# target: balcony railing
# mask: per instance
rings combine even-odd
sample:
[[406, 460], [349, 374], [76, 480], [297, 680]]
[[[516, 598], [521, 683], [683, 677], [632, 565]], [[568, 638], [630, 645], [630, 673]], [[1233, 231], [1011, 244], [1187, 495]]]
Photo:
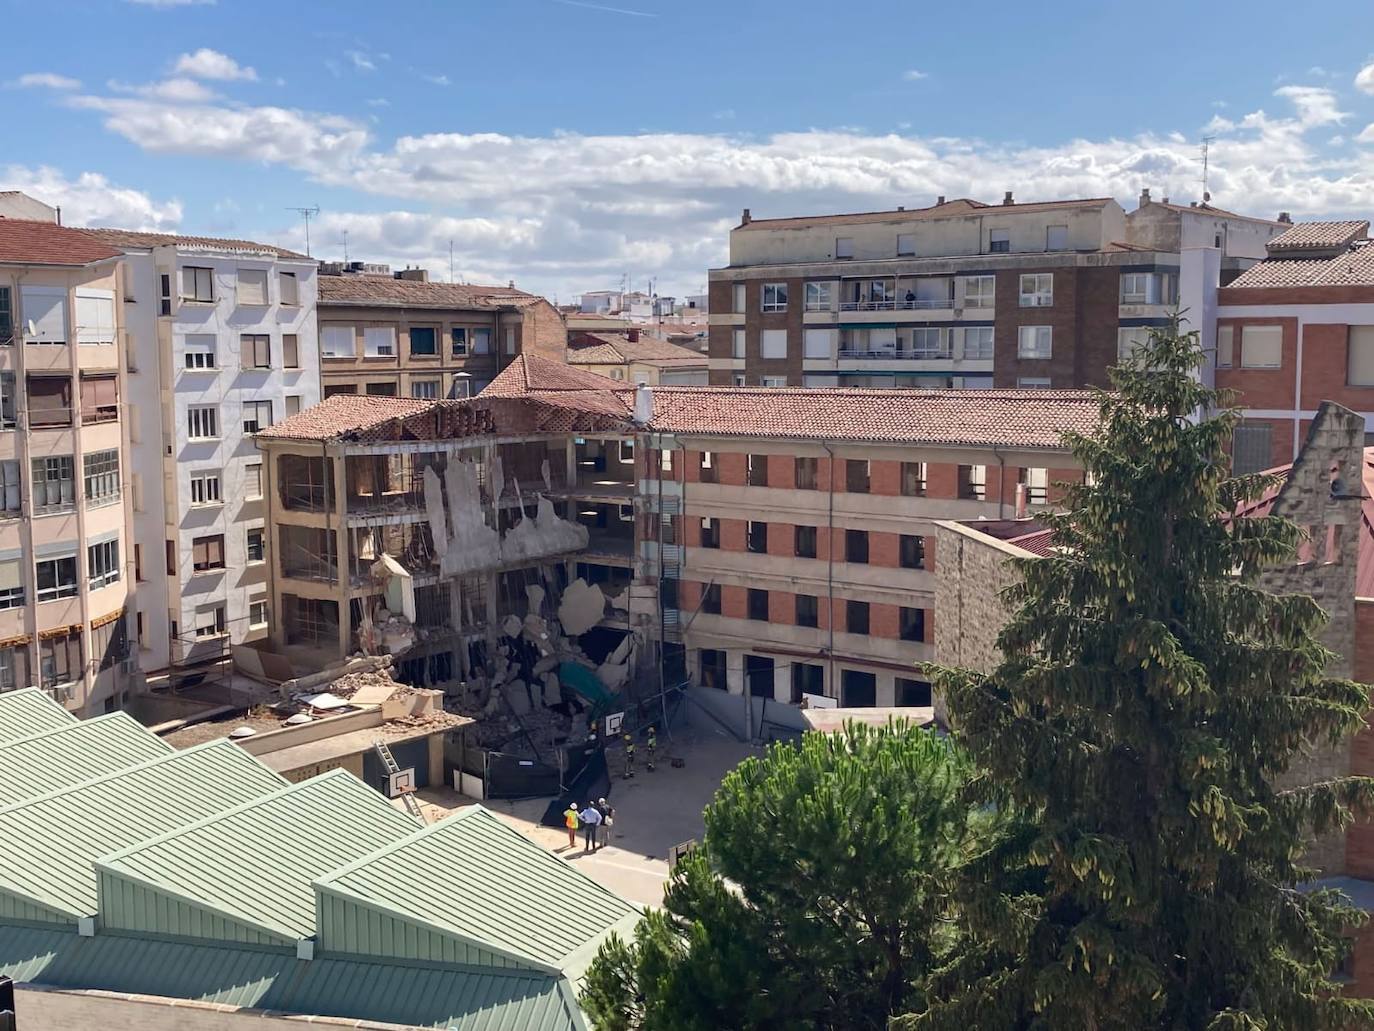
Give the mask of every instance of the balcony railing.
[[838, 353], [839, 358], [846, 359], [871, 360], [947, 360], [953, 358], [952, 347], [936, 348], [919, 348], [867, 350], [841, 347]]
[[840, 312], [869, 311], [893, 311], [947, 309], [955, 306], [952, 298], [918, 299], [908, 300], [868, 300], [840, 302], [839, 308]]

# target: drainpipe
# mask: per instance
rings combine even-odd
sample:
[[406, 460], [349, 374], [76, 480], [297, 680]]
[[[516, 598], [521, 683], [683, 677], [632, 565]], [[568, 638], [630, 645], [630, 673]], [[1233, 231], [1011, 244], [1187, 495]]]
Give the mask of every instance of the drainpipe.
[[1004, 476], [1005, 470], [1005, 457], [1002, 453], [1000, 448], [995, 446], [993, 452], [998, 462], [999, 471], [998, 480], [999, 506], [999, 519], [1005, 518]]
[[835, 460], [833, 450], [829, 442], [821, 441], [822, 445], [829, 457], [827, 532], [827, 600], [828, 622], [828, 641], [826, 649], [826, 658], [828, 669], [828, 683], [836, 693], [832, 696], [841, 700], [835, 683], [834, 652], [834, 624], [835, 620], [833, 584], [834, 546], [834, 480]]

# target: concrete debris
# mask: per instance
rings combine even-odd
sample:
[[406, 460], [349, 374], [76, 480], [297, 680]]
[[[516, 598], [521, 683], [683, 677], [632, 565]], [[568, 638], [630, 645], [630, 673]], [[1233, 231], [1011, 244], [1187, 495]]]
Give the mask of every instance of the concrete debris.
[[513, 614], [506, 616], [502, 623], [502, 628], [506, 635], [510, 637], [516, 637], [520, 635], [523, 624], [519, 618]]
[[564, 634], [574, 638], [595, 626], [603, 618], [605, 606], [605, 596], [598, 585], [588, 583], [581, 577], [572, 582], [564, 592], [558, 608], [558, 615]]
[[550, 499], [542, 495], [537, 498], [536, 515], [532, 518], [521, 518], [507, 533], [501, 543], [501, 558], [506, 563], [530, 560], [553, 554], [584, 549], [589, 543], [589, 532], [586, 526], [557, 517]]
[[530, 713], [533, 707], [531, 703], [527, 686], [523, 680], [516, 680], [504, 686], [503, 692], [512, 711], [518, 716], [524, 716]]
[[550, 673], [544, 679], [544, 687], [543, 704], [547, 707], [559, 704], [562, 700], [560, 679], [556, 673]]
[[537, 615], [542, 613], [546, 592], [543, 587], [537, 584], [530, 584], [525, 587], [528, 604], [528, 610], [530, 614]]

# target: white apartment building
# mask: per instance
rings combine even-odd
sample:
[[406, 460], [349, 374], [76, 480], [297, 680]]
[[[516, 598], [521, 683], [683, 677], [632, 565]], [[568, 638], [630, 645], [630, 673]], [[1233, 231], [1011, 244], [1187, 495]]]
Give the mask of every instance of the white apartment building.
[[227, 658], [231, 647], [266, 636], [270, 622], [266, 570], [268, 540], [261, 457], [250, 435], [319, 401], [320, 377], [316, 319], [317, 262], [302, 255], [254, 242], [111, 230], [88, 230], [91, 236], [120, 249], [125, 255], [125, 309], [129, 336], [128, 373], [135, 552], [139, 583], [135, 630], [140, 668], [154, 684], [180, 667], [198, 666]]

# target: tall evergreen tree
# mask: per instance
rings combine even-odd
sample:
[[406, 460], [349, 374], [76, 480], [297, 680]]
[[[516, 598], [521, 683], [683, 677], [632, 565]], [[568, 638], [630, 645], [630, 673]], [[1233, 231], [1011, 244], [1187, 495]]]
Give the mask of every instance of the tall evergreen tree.
[[891, 1016], [924, 1006], [924, 977], [951, 946], [949, 880], [991, 821], [965, 797], [970, 765], [949, 742], [906, 723], [880, 729], [851, 724], [838, 734], [807, 734], [799, 745], [776, 744], [761, 758], [749, 758], [727, 776], [707, 811], [703, 847], [675, 867], [662, 910], [651, 912], [638, 924], [633, 942], [612, 939], [600, 949], [586, 980], [582, 1002], [599, 1031], [719, 1031], [723, 1029], [885, 1029]]
[[1004, 659], [990, 675], [954, 668], [934, 670], [955, 730], [1003, 804], [1035, 815], [977, 861], [964, 916], [979, 946], [945, 972], [945, 996], [924, 1013], [898, 1021], [902, 1028], [936, 1031], [977, 1029], [1262, 1029], [1288, 1031], [1365, 1026], [1374, 1018], [1374, 1002], [1344, 999], [1329, 976], [1344, 955], [1343, 931], [1363, 918], [1340, 894], [1301, 888], [1314, 874], [1301, 860], [1311, 837], [1338, 830], [1374, 799], [1371, 780], [1350, 778], [1284, 789], [1285, 775], [1306, 746], [1330, 746], [1361, 728], [1370, 701], [1365, 687], [1324, 674], [1332, 654], [1317, 640], [1326, 617], [1310, 597], [1272, 595], [1254, 585], [1261, 568], [1293, 559], [1301, 532], [1281, 518], [1226, 518], [1273, 483], [1268, 477], [1232, 477], [1226, 448], [1238, 416], [1231, 410], [1198, 420], [1228, 401], [1194, 378], [1202, 356], [1196, 333], [1180, 334], [1176, 322], [1114, 373], [1115, 392], [1102, 394], [1100, 431], [1067, 441], [1090, 476], [1069, 491], [1066, 514], [1044, 517], [1055, 533], [1052, 556], [1019, 563], [1020, 583], [1007, 593], [1013, 614], [998, 638]]

